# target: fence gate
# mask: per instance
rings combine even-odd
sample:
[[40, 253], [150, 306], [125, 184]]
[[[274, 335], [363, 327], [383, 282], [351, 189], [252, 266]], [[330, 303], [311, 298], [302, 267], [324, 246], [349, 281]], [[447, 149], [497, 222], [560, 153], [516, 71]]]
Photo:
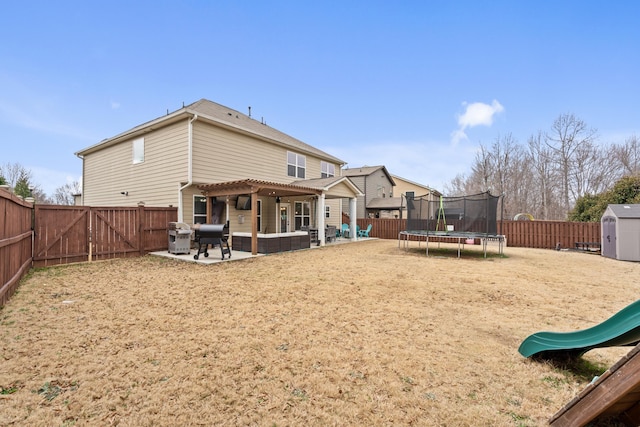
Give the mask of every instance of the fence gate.
[[34, 243], [34, 266], [39, 267], [93, 260], [141, 256], [150, 251], [167, 249], [167, 223], [177, 220], [177, 207], [99, 207], [77, 206], [35, 205]]
[[145, 255], [141, 240], [142, 236], [141, 232], [140, 209], [135, 207], [129, 208], [107, 208], [93, 207], [91, 210], [91, 227], [92, 259], [95, 260]]
[[39, 267], [76, 262], [87, 261], [89, 254], [89, 217], [90, 207], [83, 206], [36, 205], [34, 223], [34, 251], [33, 261], [35, 267]]

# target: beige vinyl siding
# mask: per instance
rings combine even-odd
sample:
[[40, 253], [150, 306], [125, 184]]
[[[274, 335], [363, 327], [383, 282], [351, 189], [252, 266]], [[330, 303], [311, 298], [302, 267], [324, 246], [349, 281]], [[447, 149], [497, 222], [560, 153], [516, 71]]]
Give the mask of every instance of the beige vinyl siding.
[[325, 205], [330, 207], [330, 218], [325, 218], [325, 225], [335, 226], [338, 228], [340, 228], [342, 221], [342, 216], [340, 199], [325, 199]]
[[394, 197], [400, 197], [408, 192], [413, 191], [415, 194], [415, 196], [420, 196], [425, 195], [430, 193], [429, 187], [420, 186], [413, 184], [403, 180], [398, 177], [393, 177], [394, 181], [397, 184], [394, 186], [393, 193]]
[[[298, 179], [287, 175], [287, 151], [291, 151], [286, 148], [206, 123], [195, 121], [193, 131], [194, 144], [193, 149], [193, 166], [194, 182], [212, 183], [251, 178], [261, 180], [285, 183], [289, 183]], [[303, 154], [306, 158], [306, 179], [320, 178], [320, 159], [298, 152], [296, 154]]]
[[[356, 218], [365, 218], [365, 196], [357, 196]], [[364, 194], [366, 190], [365, 181], [365, 176], [353, 176], [349, 178], [359, 189]], [[346, 209], [346, 213], [349, 213], [349, 204], [347, 200], [343, 205], [343, 209]]]
[[[144, 134], [144, 162], [133, 164], [133, 152], [132, 141], [140, 137], [133, 138], [84, 156], [84, 180], [83, 184], [84, 204], [92, 206], [133, 206], [142, 201], [148, 206], [159, 206], [178, 205], [179, 182], [187, 182], [188, 124], [186, 120]], [[121, 195], [121, 191], [128, 191], [128, 196]]]
[[[183, 221], [189, 225], [193, 225], [193, 219], [194, 195], [198, 195], [202, 196], [202, 192], [195, 187], [192, 186], [183, 190], [182, 194], [183, 200]], [[176, 194], [177, 196], [177, 189]]]

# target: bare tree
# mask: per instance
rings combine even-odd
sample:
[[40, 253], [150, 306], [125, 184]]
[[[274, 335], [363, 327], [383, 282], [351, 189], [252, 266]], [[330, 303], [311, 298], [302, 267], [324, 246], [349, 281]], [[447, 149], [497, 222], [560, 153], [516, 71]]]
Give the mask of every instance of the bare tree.
[[491, 178], [493, 173], [493, 160], [488, 148], [481, 143], [478, 151], [476, 154], [475, 162], [472, 168], [472, 182], [476, 184], [476, 190], [473, 192], [482, 192], [489, 191], [492, 182]]
[[558, 171], [561, 183], [561, 198], [566, 215], [571, 208], [573, 202], [581, 195], [578, 190], [571, 187], [576, 183], [571, 181], [571, 176], [575, 171], [575, 162], [578, 150], [593, 143], [596, 138], [596, 130], [588, 128], [586, 123], [572, 114], [565, 113], [559, 116], [554, 122], [550, 131], [545, 136], [545, 143], [551, 151], [553, 161]]
[[626, 139], [624, 144], [619, 146], [613, 145], [610, 158], [614, 160], [622, 166], [622, 171], [620, 171], [620, 176], [629, 175], [638, 175], [640, 172], [640, 141], [636, 135], [633, 135]]
[[444, 193], [448, 196], [461, 196], [469, 193], [467, 190], [467, 186], [469, 181], [464, 174], [457, 174], [451, 181], [450, 183], [444, 185]]
[[32, 179], [32, 175], [31, 171], [27, 169], [23, 166], [18, 163], [5, 163], [4, 165], [0, 165], [0, 175], [3, 176], [12, 189], [22, 180], [30, 183]]
[[74, 205], [74, 196], [81, 193], [80, 183], [77, 181], [73, 181], [57, 188], [53, 196], [53, 203], [60, 205]]
[[15, 193], [20, 196], [25, 197], [33, 197], [37, 203], [51, 203], [51, 201], [39, 185], [34, 183], [31, 170], [28, 169], [18, 163], [7, 163], [3, 165], [0, 165], [0, 174]]

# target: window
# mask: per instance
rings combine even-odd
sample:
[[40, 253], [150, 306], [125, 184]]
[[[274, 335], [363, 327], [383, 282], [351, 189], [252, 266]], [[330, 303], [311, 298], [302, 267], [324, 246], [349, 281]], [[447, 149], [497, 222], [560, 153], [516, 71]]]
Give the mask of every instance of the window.
[[321, 178], [334, 177], [335, 175], [335, 165], [327, 162], [321, 161]]
[[143, 163], [144, 161], [144, 138], [139, 138], [137, 139], [132, 141], [132, 154], [133, 164]]
[[263, 232], [262, 231], [262, 226], [261, 228], [262, 220], [261, 222], [262, 216], [262, 202], [259, 198], [257, 201], [258, 206], [257, 211], [257, 228], [259, 233]]
[[325, 206], [325, 218], [330, 218], [331, 216], [331, 207], [329, 206]]
[[310, 202], [295, 202], [294, 207], [294, 218], [295, 230], [300, 230], [302, 226], [310, 226]]
[[306, 161], [305, 156], [301, 155], [291, 152], [287, 152], [287, 172], [288, 176], [300, 178], [305, 179]]
[[193, 205], [193, 224], [202, 224], [206, 223], [206, 197], [203, 196], [195, 195]]

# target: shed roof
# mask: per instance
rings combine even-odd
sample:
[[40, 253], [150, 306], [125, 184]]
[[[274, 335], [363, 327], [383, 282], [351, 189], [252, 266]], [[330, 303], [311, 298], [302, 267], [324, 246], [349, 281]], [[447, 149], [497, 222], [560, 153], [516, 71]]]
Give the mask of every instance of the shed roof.
[[640, 218], [640, 204], [609, 204], [608, 207], [614, 214], [617, 218]]

